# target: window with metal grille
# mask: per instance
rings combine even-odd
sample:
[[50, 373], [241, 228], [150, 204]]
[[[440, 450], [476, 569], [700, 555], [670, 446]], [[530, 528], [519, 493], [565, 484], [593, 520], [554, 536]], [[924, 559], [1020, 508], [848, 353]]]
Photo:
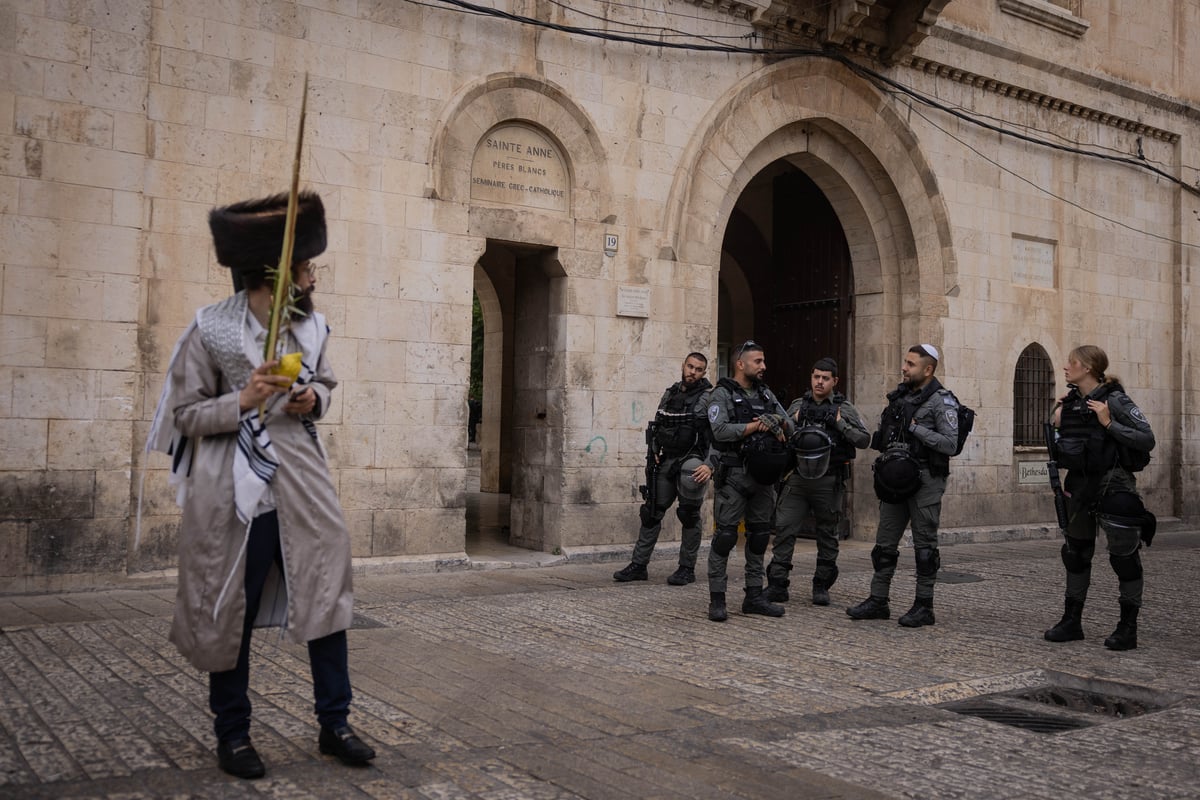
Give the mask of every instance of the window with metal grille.
[[1038, 343], [1032, 343], [1023, 350], [1016, 364], [1013, 389], [1014, 395], [1014, 422], [1013, 426], [1014, 446], [1044, 446], [1042, 424], [1048, 419], [1054, 399], [1055, 380], [1053, 366], [1047, 353]]

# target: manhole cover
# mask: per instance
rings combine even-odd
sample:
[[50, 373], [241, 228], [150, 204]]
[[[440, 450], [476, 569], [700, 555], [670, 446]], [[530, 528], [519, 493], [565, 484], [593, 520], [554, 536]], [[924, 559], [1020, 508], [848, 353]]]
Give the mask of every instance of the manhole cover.
[[942, 570], [937, 573], [936, 579], [938, 583], [954, 584], [979, 582], [984, 579], [980, 576], [968, 573]]

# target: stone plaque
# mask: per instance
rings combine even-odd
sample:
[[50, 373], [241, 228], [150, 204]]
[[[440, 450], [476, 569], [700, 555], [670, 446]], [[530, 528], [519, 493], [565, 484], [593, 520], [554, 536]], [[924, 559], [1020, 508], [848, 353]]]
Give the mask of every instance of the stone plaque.
[[623, 316], [648, 318], [650, 314], [650, 303], [651, 289], [647, 286], [633, 286], [619, 285], [618, 289], [617, 306], [617, 316]]
[[1048, 463], [1045, 461], [1017, 461], [1018, 473], [1018, 483], [1022, 485], [1031, 484], [1044, 484], [1049, 488], [1049, 478]]
[[537, 129], [524, 124], [507, 124], [494, 129], [477, 144], [471, 167], [471, 198], [477, 200], [565, 212], [569, 207], [569, 178], [563, 154], [555, 144]]
[[1012, 241], [1012, 283], [1036, 288], [1051, 289], [1055, 288], [1055, 243], [1047, 241], [1022, 237], [1014, 235]]

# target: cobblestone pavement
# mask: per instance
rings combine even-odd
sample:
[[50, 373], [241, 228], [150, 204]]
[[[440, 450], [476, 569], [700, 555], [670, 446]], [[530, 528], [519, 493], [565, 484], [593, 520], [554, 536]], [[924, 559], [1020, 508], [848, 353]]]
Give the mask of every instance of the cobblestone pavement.
[[[353, 769], [318, 754], [305, 652], [264, 630], [256, 634], [252, 667], [255, 741], [268, 766], [267, 778], [246, 783], [216, 769], [204, 678], [180, 660], [167, 638], [172, 588], [0, 597], [0, 796], [27, 798], [622, 798], [929, 798], [1200, 797], [1200, 651], [1199, 534], [1161, 533], [1146, 557], [1147, 592], [1137, 650], [1113, 654], [1100, 644], [1117, 620], [1116, 583], [1103, 555], [1097, 555], [1083, 641], [1055, 645], [1040, 636], [1061, 614], [1062, 566], [1050, 540], [945, 546], [934, 627], [908, 631], [896, 625], [913, 592], [911, 551], [902, 552], [890, 621], [851, 622], [842, 609], [866, 595], [871, 570], [866, 546], [848, 542], [832, 606], [818, 609], [806, 601], [814, 554], [810, 543], [799, 548], [793, 598], [783, 619], [742, 616], [734, 603], [726, 624], [707, 622], [705, 585], [666, 586], [670, 560], [653, 562], [650, 583], [613, 584], [611, 563], [414, 575], [367, 576], [356, 581], [358, 622], [349, 639], [356, 697], [351, 721], [380, 754], [373, 767]], [[942, 704], [1055, 683], [1125, 697], [1121, 709], [1150, 704], [1161, 709], [1132, 717], [1061, 712], [1097, 723], [1050, 734], [949, 711]], [[1056, 706], [1008, 697], [1012, 709]]]

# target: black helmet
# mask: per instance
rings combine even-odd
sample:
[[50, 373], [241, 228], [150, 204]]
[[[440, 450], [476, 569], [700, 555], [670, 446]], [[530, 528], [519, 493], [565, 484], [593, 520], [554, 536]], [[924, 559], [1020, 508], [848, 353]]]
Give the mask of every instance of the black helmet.
[[889, 503], [903, 503], [915, 494], [920, 487], [920, 464], [905, 447], [894, 447], [878, 457], [873, 465], [875, 494], [881, 501]]
[[780, 441], [774, 434], [764, 431], [759, 431], [750, 435], [741, 446], [741, 453], [744, 466], [749, 475], [760, 484], [768, 485], [776, 483], [786, 470], [791, 458], [791, 453], [786, 443]]
[[828, 470], [833, 443], [831, 438], [822, 426], [808, 425], [801, 428], [791, 437], [790, 444], [796, 455], [795, 474], [802, 478], [813, 479], [823, 477]]

